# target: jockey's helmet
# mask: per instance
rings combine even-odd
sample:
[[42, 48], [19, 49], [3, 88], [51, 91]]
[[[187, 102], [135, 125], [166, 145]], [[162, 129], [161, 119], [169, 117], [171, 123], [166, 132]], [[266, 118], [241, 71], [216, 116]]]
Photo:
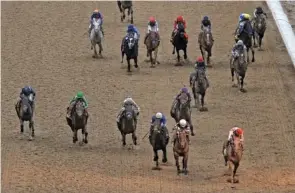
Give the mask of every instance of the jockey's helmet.
[[208, 16], [204, 16], [203, 19], [204, 20], [209, 20], [209, 17]]
[[243, 134], [243, 130], [240, 128], [239, 127], [236, 131], [236, 134], [240, 136]]
[[197, 62], [204, 62], [203, 58], [204, 57], [200, 56], [197, 58]]
[[178, 16], [176, 20], [178, 22], [183, 22], [184, 20], [183, 16]]
[[188, 93], [188, 89], [185, 87], [184, 86], [181, 90], [181, 92], [186, 93]]
[[134, 100], [130, 97], [127, 97], [124, 101], [124, 103], [133, 101]]
[[158, 119], [162, 119], [163, 116], [161, 112], [157, 112], [156, 115], [157, 120]]
[[84, 93], [82, 91], [78, 91], [77, 94], [77, 98], [83, 98], [84, 97]]
[[244, 15], [244, 19], [250, 20], [251, 16], [249, 14], [245, 13]]
[[241, 40], [240, 39], [237, 43], [238, 46], [240, 46], [244, 45], [243, 41]]
[[244, 13], [241, 13], [239, 17], [239, 21], [245, 20], [244, 19]]
[[134, 26], [131, 24], [129, 24], [128, 27], [128, 31], [130, 31], [134, 30]]
[[149, 20], [150, 24], [155, 24], [156, 21], [154, 17], [150, 17]]
[[96, 9], [92, 12], [95, 13], [99, 13], [98, 9]]
[[180, 127], [184, 128], [185, 127], [187, 126], [187, 121], [185, 119], [181, 119], [179, 123]]
[[28, 95], [31, 89], [31, 87], [30, 86], [26, 86], [22, 89], [22, 93], [26, 95]]

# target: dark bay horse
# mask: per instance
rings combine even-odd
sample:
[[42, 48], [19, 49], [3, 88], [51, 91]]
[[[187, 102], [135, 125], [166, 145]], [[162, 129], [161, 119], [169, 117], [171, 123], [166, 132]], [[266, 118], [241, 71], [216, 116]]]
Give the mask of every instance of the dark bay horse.
[[258, 17], [254, 18], [253, 22], [254, 34], [253, 32], [254, 47], [257, 47], [256, 40], [257, 40], [259, 48], [260, 49], [261, 49], [262, 41], [262, 40], [264, 36], [264, 34], [266, 30], [266, 20], [264, 15], [262, 13], [261, 15], [257, 15], [257, 16]]
[[175, 35], [172, 42], [173, 46], [173, 50], [172, 54], [175, 54], [175, 50], [176, 48], [178, 63], [180, 62], [180, 58], [179, 51], [182, 50], [183, 50], [184, 54], [184, 58], [186, 61], [187, 57], [187, 47], [188, 41], [187, 36], [184, 29], [184, 25], [182, 24], [178, 24], [178, 30]]
[[[250, 21], [247, 21], [245, 24], [244, 29], [241, 34], [240, 34], [238, 38], [243, 41], [243, 42], [247, 49], [247, 60], [248, 64], [250, 62], [249, 55], [249, 51], [251, 48], [252, 56], [252, 62], [255, 62], [255, 53], [252, 43], [253, 29]], [[236, 43], [238, 40], [237, 38]]]
[[201, 53], [203, 58], [204, 58], [205, 62], [208, 67], [211, 67], [210, 57], [212, 56], [212, 51], [213, 43], [214, 43], [212, 34], [209, 28], [208, 27], [204, 27], [203, 30], [204, 31], [199, 34], [199, 40], [198, 40]]
[[193, 125], [191, 119], [191, 111], [190, 102], [187, 95], [184, 93], [182, 93], [179, 98], [179, 104], [177, 109], [176, 107], [175, 116], [175, 120], [177, 124], [181, 119], [184, 119], [189, 123], [191, 131], [191, 135], [194, 136], [193, 127]]
[[126, 37], [123, 38], [121, 46], [121, 50], [122, 58], [121, 63], [123, 63], [124, 54], [126, 54], [126, 58], [128, 66], [127, 72], [131, 72], [131, 67], [130, 60], [133, 59], [135, 64], [134, 65], [135, 68], [138, 68], [138, 63], [137, 65], [138, 59], [138, 40], [135, 39], [133, 34], [132, 33], [128, 33]]
[[31, 94], [28, 96], [23, 95], [20, 102], [20, 108], [18, 108], [19, 104], [16, 104], [15, 109], [20, 122], [20, 132], [23, 133], [24, 131], [24, 122], [27, 121], [29, 122], [29, 140], [32, 141], [35, 135], [34, 131], [34, 123], [33, 116], [34, 110], [32, 106], [33, 100], [33, 95]]
[[[205, 71], [203, 70], [197, 70], [196, 74], [195, 75], [195, 79], [194, 77], [192, 86], [193, 84], [192, 90], [195, 102], [195, 106], [201, 111], [206, 111], [209, 110], [205, 107], [204, 106], [204, 101], [206, 93], [206, 91], [208, 87], [207, 82], [205, 76], [206, 78]], [[201, 102], [201, 108], [199, 108], [200, 100]]]
[[[244, 88], [244, 80], [246, 73], [248, 64], [247, 64], [243, 50], [237, 50], [235, 54], [238, 56], [235, 60], [233, 59], [235, 58], [231, 58], [230, 64], [232, 80], [233, 84], [233, 87], [236, 87], [236, 85], [234, 81], [234, 75], [236, 75], [237, 81], [239, 87], [241, 92], [246, 92], [246, 90]], [[232, 60], [234, 60], [235, 61], [233, 63]]]
[[77, 133], [80, 128], [82, 131], [83, 138], [82, 141], [83, 142], [86, 144], [88, 143], [88, 133], [87, 129], [88, 113], [86, 112], [84, 103], [80, 100], [78, 100], [75, 104], [72, 110], [71, 114], [71, 118], [66, 117], [68, 125], [70, 126], [73, 133], [73, 143], [75, 143], [79, 140], [78, 139]]
[[226, 165], [230, 166], [229, 167], [229, 170], [228, 170], [231, 177], [230, 181], [232, 184], [238, 182], [238, 181], [235, 177], [236, 173], [240, 163], [243, 153], [243, 146], [241, 141], [239, 137], [234, 136], [234, 137], [231, 141], [228, 146], [226, 146], [227, 142], [227, 141], [224, 142], [222, 150], [222, 154], [223, 154]]
[[152, 145], [154, 153], [154, 159], [153, 159], [156, 163], [156, 167], [157, 169], [159, 165], [158, 160], [158, 151], [161, 150], [162, 150], [163, 154], [162, 162], [165, 163], [167, 162], [167, 154], [166, 147], [169, 142], [166, 138], [166, 135], [163, 129], [161, 124], [160, 119], [156, 119], [154, 123], [151, 125], [151, 129], [150, 127], [152, 134], [151, 132], [150, 144]]
[[128, 21], [129, 19], [132, 25], [134, 21], [133, 18], [133, 5], [132, 1], [128, 1], [122, 0], [124, 1], [117, 1], [117, 4], [119, 8], [121, 15], [121, 22], [123, 22], [126, 16], [125, 14], [125, 10], [128, 9], [128, 17], [131, 15], [131, 18], [130, 19], [128, 18]]
[[181, 173], [179, 161], [179, 157], [183, 157], [182, 164], [183, 164], [183, 168], [182, 172], [186, 175], [188, 174], [187, 165], [188, 161], [189, 149], [189, 142], [187, 136], [187, 134], [185, 130], [177, 130], [176, 133], [176, 138], [175, 142], [173, 146], [173, 151], [176, 164], [177, 169], [177, 173], [178, 175]]
[[118, 127], [119, 131], [121, 132], [122, 138], [122, 145], [125, 146], [126, 144], [126, 135], [128, 134], [132, 134], [132, 138], [134, 146], [135, 145], [137, 145], [137, 141], [136, 130], [137, 127], [136, 114], [132, 106], [133, 105], [127, 105], [125, 109], [124, 113], [121, 119], [120, 120], [120, 127]]
[[[158, 33], [153, 31], [149, 31], [151, 32], [147, 35], [146, 41], [145, 39], [145, 43], [147, 50], [147, 57], [150, 57], [151, 67], [155, 67], [155, 64], [160, 62], [157, 61], [158, 49], [158, 48], [160, 44], [160, 38]], [[153, 59], [152, 53], [154, 52], [155, 59]]]

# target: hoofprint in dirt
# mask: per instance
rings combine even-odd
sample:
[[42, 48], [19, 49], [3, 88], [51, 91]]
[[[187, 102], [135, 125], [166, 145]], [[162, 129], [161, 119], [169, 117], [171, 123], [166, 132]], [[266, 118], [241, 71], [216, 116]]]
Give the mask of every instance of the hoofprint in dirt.
[[[124, 192], [136, 193], [153, 192], [177, 193], [182, 192], [214, 192], [229, 193], [231, 189], [224, 176], [223, 158], [220, 152], [220, 146], [230, 128], [236, 124], [244, 128], [246, 149], [237, 174], [240, 182], [236, 187], [235, 192], [294, 192], [295, 165], [294, 140], [294, 79], [293, 68], [287, 52], [279, 49], [282, 44], [271, 14], [268, 19], [268, 29], [263, 46], [266, 51], [257, 53], [257, 62], [247, 70], [248, 93], [244, 95], [229, 87], [230, 75], [228, 60], [224, 57], [233, 46], [233, 35], [224, 35], [226, 29], [235, 29], [239, 14], [245, 12], [251, 13], [261, 2], [147, 2], [134, 1], [134, 16], [139, 32], [146, 32], [148, 18], [155, 13], [160, 23], [161, 39], [161, 49], [159, 53], [163, 64], [156, 69], [142, 68], [141, 72], [126, 76], [125, 70], [119, 68], [120, 53], [119, 48], [122, 37], [126, 32], [127, 23], [120, 23], [120, 15], [116, 2], [71, 2], [71, 8], [65, 12], [64, 8], [69, 6], [69, 2], [12, 2], [2, 2], [2, 45], [6, 49], [2, 49], [2, 129], [2, 192], [28, 192], [32, 193], [49, 192], [99, 192], [103, 193]], [[210, 73], [210, 91], [207, 96], [210, 112], [203, 114], [193, 111], [193, 124], [197, 125], [196, 135], [192, 140], [189, 157], [189, 175], [177, 177], [171, 144], [167, 146], [167, 158], [172, 164], [159, 171], [152, 171], [152, 151], [148, 142], [140, 141], [140, 150], [122, 150], [120, 133], [113, 118], [117, 112], [117, 108], [125, 97], [130, 94], [140, 106], [142, 110], [138, 124], [138, 135], [140, 139], [147, 131], [151, 114], [159, 109], [168, 116], [172, 98], [187, 80], [192, 68], [177, 68], [164, 62], [172, 60], [170, 39], [173, 20], [182, 12], [188, 24], [186, 32], [192, 36], [188, 45], [188, 56], [193, 60], [200, 54], [197, 47], [197, 35], [196, 28], [200, 27], [201, 17], [196, 17], [196, 12], [209, 15], [213, 24], [215, 44], [214, 49], [215, 67]], [[82, 147], [73, 146], [70, 140], [72, 136], [65, 124], [64, 109], [72, 93], [79, 89], [83, 90], [87, 97], [91, 114], [89, 123], [90, 143]], [[19, 122], [16, 118], [13, 99], [24, 84], [29, 84], [36, 88], [38, 100], [35, 117], [37, 138], [31, 143], [18, 139], [15, 130], [19, 130]], [[89, 60], [89, 40], [78, 34], [83, 34], [91, 12], [97, 6], [105, 17], [103, 25], [108, 39], [104, 52], [108, 60]], [[141, 38], [139, 58], [146, 58], [145, 48]], [[168, 128], [172, 128], [175, 122], [168, 117]], [[16, 19], [15, 10], [21, 16]], [[37, 23], [47, 27], [45, 31]], [[126, 141], [132, 142], [130, 135]]]

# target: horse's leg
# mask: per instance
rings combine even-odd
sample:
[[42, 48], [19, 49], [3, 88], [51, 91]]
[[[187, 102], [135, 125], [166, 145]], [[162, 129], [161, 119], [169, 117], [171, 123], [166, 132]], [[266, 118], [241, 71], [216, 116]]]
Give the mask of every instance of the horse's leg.
[[175, 52], [175, 46], [173, 46], [173, 50], [172, 53], [174, 56]]
[[73, 143], [76, 143], [78, 140], [77, 133], [77, 129], [74, 129], [73, 134]]
[[135, 131], [132, 133], [132, 138], [134, 145], [137, 145], [137, 137]]
[[163, 149], [162, 148], [163, 153], [163, 157], [162, 162], [165, 163], [167, 162], [167, 150], [165, 145]]
[[178, 48], [177, 50], [176, 48], [177, 56], [178, 63], [180, 63], [180, 56]]
[[232, 173], [233, 177], [232, 178], [233, 183], [237, 183], [239, 181], [235, 178], [237, 170], [239, 166], [239, 162], [237, 161], [238, 162], [234, 163], [233, 175]]
[[86, 124], [82, 130], [82, 134], [84, 135], [83, 141], [86, 145], [88, 142], [88, 135], [87, 126]]
[[201, 109], [204, 110], [205, 110], [204, 105], [205, 92], [201, 94], [201, 107], [202, 105]]
[[130, 72], [131, 72], [131, 68], [130, 59], [127, 55], [127, 62], [128, 66], [127, 71]]
[[234, 178], [233, 165], [232, 161], [229, 161], [229, 171], [230, 177], [230, 181], [233, 185], [234, 181], [234, 179], [233, 176]]
[[158, 52], [158, 47], [157, 47], [154, 52], [155, 58], [155, 62], [156, 64], [160, 64], [161, 63], [157, 60]]
[[121, 53], [122, 59], [121, 58], [121, 63], [123, 63], [124, 55], [124, 51], [122, 49]]
[[102, 43], [100, 41], [99, 46], [99, 54], [100, 56], [103, 50]]
[[177, 171], [178, 176], [181, 172], [179, 162], [179, 156], [177, 152], [174, 152], [174, 156], [176, 164], [177, 170]]
[[154, 67], [154, 62], [152, 54], [152, 51], [149, 51], [149, 55], [151, 64], [151, 67]]
[[239, 88], [241, 84], [240, 81], [240, 77], [239, 79], [240, 75], [236, 72], [235, 73], [238, 85]]
[[184, 51], [184, 59], [186, 60], [188, 58], [187, 55], [187, 47], [185, 47], [183, 51]]
[[[207, 52], [207, 65], [210, 66], [211, 66], [210, 55], [210, 50]], [[212, 48], [208, 48], [210, 49]]]
[[31, 119], [30, 126], [32, 130], [31, 131], [31, 136], [34, 137], [35, 137], [34, 123], [33, 119], [32, 121]]
[[194, 88], [194, 86], [192, 90], [193, 90], [193, 95], [195, 104], [194, 107], [197, 107], [197, 94]]
[[247, 47], [246, 49], [247, 53], [247, 60], [248, 64], [250, 60], [249, 57], [249, 49], [251, 48]]
[[256, 32], [254, 32], [252, 36], [253, 37], [254, 47], [257, 47], [256, 42]]
[[121, 133], [122, 137], [122, 145], [125, 146], [126, 144], [126, 133], [125, 135], [122, 131]]
[[187, 151], [183, 157], [183, 171], [184, 175], [187, 175], [188, 173], [187, 167], [188, 159], [188, 153]]
[[126, 16], [125, 15], [125, 9], [123, 7], [121, 14], [121, 21], [123, 22], [124, 21]]
[[24, 131], [24, 121], [22, 119], [18, 119], [20, 120], [20, 129], [21, 135]]
[[134, 63], [135, 63], [134, 67], [137, 68], [138, 68], [138, 60], [137, 55], [134, 59]]
[[96, 44], [93, 45], [94, 53], [92, 57], [94, 58], [98, 57], [97, 56]]
[[[251, 47], [252, 55], [252, 62], [255, 62], [255, 52], [253, 47]], [[247, 53], [248, 57], [250, 56], [248, 55]]]
[[159, 165], [158, 160], [158, 152], [154, 147], [153, 151], [154, 149], [154, 156], [153, 161], [157, 162], [156, 163], [156, 167], [160, 166]]

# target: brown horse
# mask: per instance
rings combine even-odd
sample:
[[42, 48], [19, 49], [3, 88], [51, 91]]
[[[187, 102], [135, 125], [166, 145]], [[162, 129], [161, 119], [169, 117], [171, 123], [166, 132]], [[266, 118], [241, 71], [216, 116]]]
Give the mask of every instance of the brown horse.
[[[156, 62], [158, 64], [160, 63], [157, 61], [158, 49], [158, 48], [160, 44], [160, 37], [158, 33], [153, 31], [150, 31], [150, 32], [147, 36], [144, 43], [145, 43], [147, 50], [147, 57], [150, 57], [151, 67], [155, 67]], [[155, 59], [153, 59], [152, 53], [154, 52]]]
[[[200, 50], [203, 58], [204, 58], [205, 62], [205, 63], [208, 67], [212, 67], [210, 60], [210, 58], [212, 55], [212, 49], [214, 41], [213, 38], [212, 34], [209, 28], [205, 26], [202, 32], [200, 32], [198, 40]], [[207, 55], [206, 53], [207, 51]]]
[[187, 166], [188, 160], [189, 147], [189, 143], [187, 135], [188, 135], [186, 131], [184, 130], [177, 130], [175, 135], [177, 135], [173, 137], [175, 137], [173, 149], [175, 161], [176, 162], [177, 172], [178, 176], [181, 172], [179, 162], [179, 157], [183, 157], [182, 164], [183, 162], [183, 168], [182, 172], [186, 175], [188, 174]]
[[227, 147], [227, 140], [223, 145], [222, 154], [223, 154], [226, 165], [230, 166], [229, 167], [229, 170], [228, 170], [231, 177], [229, 181], [233, 184], [233, 183], [237, 183], [238, 181], [235, 177], [236, 173], [240, 163], [243, 153], [243, 145], [240, 138], [236, 136], [235, 135]]

